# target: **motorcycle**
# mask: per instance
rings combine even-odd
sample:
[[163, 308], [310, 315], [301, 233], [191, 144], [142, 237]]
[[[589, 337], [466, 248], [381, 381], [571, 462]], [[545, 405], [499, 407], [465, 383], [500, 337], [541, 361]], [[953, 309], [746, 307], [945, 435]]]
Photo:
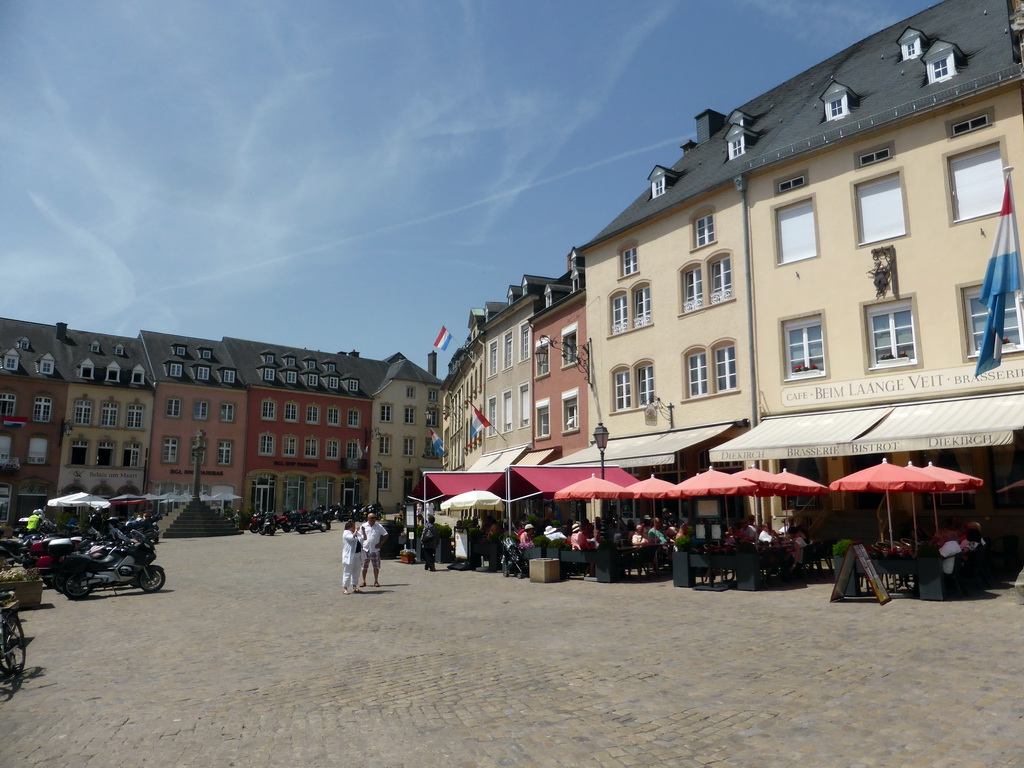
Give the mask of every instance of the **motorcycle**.
[[319, 512], [315, 511], [311, 513], [305, 510], [298, 511], [298, 521], [296, 524], [296, 530], [301, 534], [314, 530], [325, 532], [330, 529], [330, 523], [320, 516]]
[[259, 535], [267, 535], [272, 536], [276, 533], [277, 527], [277, 517], [272, 511], [261, 516], [258, 531]]
[[286, 533], [290, 532], [294, 524], [289, 513], [280, 514], [276, 519], [276, 523], [282, 532]]
[[148, 593], [159, 591], [166, 584], [166, 576], [163, 568], [152, 564], [157, 555], [154, 546], [144, 535], [136, 531], [127, 536], [118, 530], [114, 533], [117, 543], [106, 556], [99, 559], [80, 553], [69, 553], [58, 568], [62, 578], [63, 593], [71, 600], [83, 599], [97, 589], [139, 588]]

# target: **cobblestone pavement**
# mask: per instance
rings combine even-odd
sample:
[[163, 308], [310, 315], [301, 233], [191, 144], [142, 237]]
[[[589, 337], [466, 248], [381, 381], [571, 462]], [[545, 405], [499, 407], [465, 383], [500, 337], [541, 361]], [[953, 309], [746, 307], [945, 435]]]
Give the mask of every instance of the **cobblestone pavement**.
[[829, 604], [829, 583], [756, 593], [710, 593], [674, 588], [670, 582], [533, 584], [492, 574], [455, 572], [384, 562], [380, 588], [348, 597], [340, 595], [339, 530], [326, 533], [165, 541], [157, 559], [169, 573], [165, 592], [102, 593], [74, 603], [47, 590], [42, 608], [23, 612], [29, 645], [26, 676], [22, 680], [0, 679], [0, 766], [81, 768], [370, 765], [375, 767], [490, 766], [1024, 766], [1020, 659], [1024, 612], [1007, 588], [945, 604], [898, 599], [883, 607], [864, 600]]

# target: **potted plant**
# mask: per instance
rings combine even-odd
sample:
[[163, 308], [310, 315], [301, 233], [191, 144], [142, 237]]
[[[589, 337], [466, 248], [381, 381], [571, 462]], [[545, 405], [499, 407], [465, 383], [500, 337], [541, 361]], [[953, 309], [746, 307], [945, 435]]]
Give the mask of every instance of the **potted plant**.
[[533, 547], [527, 548], [524, 553], [527, 559], [543, 558], [548, 556], [547, 551], [551, 542], [548, 538], [542, 535], [538, 535], [533, 538]]
[[435, 527], [437, 532], [438, 542], [436, 548], [436, 562], [445, 564], [454, 562], [453, 546], [453, 530], [450, 526], [442, 524], [436, 524]]
[[693, 544], [691, 535], [683, 534], [675, 539], [675, 549], [672, 554], [673, 585], [679, 587], [694, 587], [694, 582], [689, 557]]
[[38, 569], [17, 567], [0, 570], [0, 591], [12, 591], [19, 604], [19, 608], [35, 607], [41, 604], [42, 598], [43, 582]]
[[415, 551], [407, 549], [402, 549], [399, 553], [399, 558], [402, 563], [409, 564], [415, 564], [417, 560]]

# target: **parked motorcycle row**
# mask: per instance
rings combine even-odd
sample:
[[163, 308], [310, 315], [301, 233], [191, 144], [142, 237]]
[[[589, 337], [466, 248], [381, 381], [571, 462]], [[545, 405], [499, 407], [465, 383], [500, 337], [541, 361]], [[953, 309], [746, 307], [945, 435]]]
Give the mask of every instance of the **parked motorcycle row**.
[[164, 569], [154, 563], [156, 556], [155, 545], [159, 539], [159, 528], [153, 519], [124, 522], [114, 516], [105, 520], [99, 515], [93, 515], [87, 532], [83, 535], [67, 537], [58, 534], [52, 522], [43, 520], [35, 531], [22, 533], [20, 538], [0, 540], [0, 558], [8, 564], [38, 569], [45, 584], [73, 600], [83, 599], [96, 590], [138, 588], [145, 592], [156, 592], [164, 587], [166, 580]]
[[322, 506], [312, 510], [302, 510], [281, 514], [274, 512], [261, 513], [257, 512], [253, 514], [249, 528], [250, 532], [273, 536], [279, 530], [286, 533], [294, 530], [301, 534], [313, 531], [326, 532], [330, 530], [332, 521], [336, 519], [331, 511]]

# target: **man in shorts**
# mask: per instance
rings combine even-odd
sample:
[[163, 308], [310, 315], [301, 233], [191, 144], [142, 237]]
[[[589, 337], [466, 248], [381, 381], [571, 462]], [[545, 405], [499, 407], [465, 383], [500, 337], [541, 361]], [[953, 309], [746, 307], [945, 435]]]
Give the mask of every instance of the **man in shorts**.
[[367, 515], [367, 520], [359, 528], [357, 536], [362, 543], [363, 550], [365, 557], [362, 569], [362, 575], [360, 587], [365, 587], [368, 569], [372, 563], [374, 578], [373, 587], [379, 587], [379, 572], [381, 563], [380, 548], [388, 537], [387, 530], [377, 520], [376, 514], [372, 512]]

